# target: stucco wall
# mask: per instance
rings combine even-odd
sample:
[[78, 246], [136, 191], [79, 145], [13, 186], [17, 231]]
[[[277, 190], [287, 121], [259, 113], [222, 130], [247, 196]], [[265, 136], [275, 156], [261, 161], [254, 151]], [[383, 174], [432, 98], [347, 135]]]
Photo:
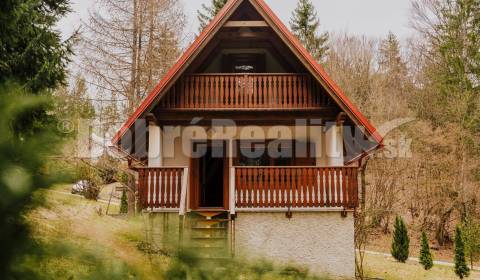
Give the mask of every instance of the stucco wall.
[[322, 275], [328, 274], [334, 276], [353, 278], [355, 273], [354, 222], [352, 213], [348, 213], [347, 218], [342, 218], [339, 212], [294, 213], [292, 219], [287, 219], [284, 213], [239, 213], [235, 222], [235, 250], [238, 256], [252, 258], [264, 258], [283, 263], [294, 263], [308, 268], [312, 272]]
[[190, 147], [192, 139], [229, 139], [233, 140], [238, 139], [295, 139], [304, 141], [309, 140], [315, 144], [316, 157], [318, 166], [328, 166], [329, 159], [326, 150], [326, 143], [324, 127], [308, 127], [300, 126], [296, 127], [290, 126], [283, 126], [279, 127], [275, 130], [270, 126], [258, 126], [259, 130], [251, 131], [257, 134], [253, 137], [249, 138], [243, 137], [240, 133], [245, 126], [239, 126], [234, 128], [227, 127], [226, 132], [230, 129], [236, 129], [234, 135], [226, 135], [222, 134], [214, 135], [210, 134], [205, 137], [198, 137], [190, 139], [183, 139], [187, 142], [185, 144], [180, 136], [185, 131], [185, 127], [180, 127], [178, 131], [170, 130], [168, 131], [162, 130], [162, 149], [163, 153], [162, 158], [163, 166], [184, 167], [190, 165]]

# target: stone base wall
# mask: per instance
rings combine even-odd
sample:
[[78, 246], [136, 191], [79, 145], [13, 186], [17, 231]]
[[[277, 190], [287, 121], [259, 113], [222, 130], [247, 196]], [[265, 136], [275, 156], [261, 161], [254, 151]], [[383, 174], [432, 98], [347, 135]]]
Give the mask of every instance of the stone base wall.
[[340, 212], [294, 213], [291, 219], [286, 218], [285, 213], [238, 213], [235, 223], [235, 249], [237, 256], [252, 258], [262, 258], [285, 264], [293, 264], [302, 266], [319, 275], [328, 275], [350, 279], [354, 279], [355, 269], [354, 223], [353, 213], [349, 213], [346, 218], [341, 217]]

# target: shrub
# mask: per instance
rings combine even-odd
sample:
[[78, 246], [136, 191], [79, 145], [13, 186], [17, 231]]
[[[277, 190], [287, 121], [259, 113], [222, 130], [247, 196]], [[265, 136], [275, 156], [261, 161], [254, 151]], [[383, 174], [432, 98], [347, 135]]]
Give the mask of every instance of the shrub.
[[120, 168], [119, 169], [120, 164], [118, 160], [112, 157], [107, 154], [103, 154], [95, 165], [96, 168], [100, 178], [102, 179], [102, 183], [105, 184], [109, 184], [113, 183], [117, 181], [117, 178], [116, 178]]
[[100, 192], [100, 188], [94, 183], [89, 183], [87, 189], [86, 187], [83, 193], [83, 194], [86, 199], [93, 200], [97, 200], [99, 196]]
[[471, 265], [472, 270], [474, 263], [480, 259], [480, 221], [471, 217], [468, 217], [464, 222], [461, 228], [462, 230], [462, 236], [464, 241], [465, 247], [465, 255], [469, 258]]
[[469, 276], [470, 272], [470, 270], [466, 263], [465, 256], [465, 246], [461, 229], [458, 225], [456, 229], [455, 240], [455, 255], [454, 259], [455, 267], [455, 272], [460, 279], [462, 279]]
[[407, 228], [405, 223], [401, 217], [397, 216], [395, 222], [394, 228], [392, 245], [391, 252], [392, 256], [398, 261], [404, 263], [406, 262], [409, 256], [409, 240]]
[[127, 196], [125, 188], [122, 193], [121, 199], [120, 210], [120, 214], [127, 214], [128, 212], [128, 201]]
[[420, 258], [420, 262], [426, 271], [433, 267], [433, 258], [431, 253], [430, 250], [427, 236], [425, 232], [422, 232], [421, 243]]

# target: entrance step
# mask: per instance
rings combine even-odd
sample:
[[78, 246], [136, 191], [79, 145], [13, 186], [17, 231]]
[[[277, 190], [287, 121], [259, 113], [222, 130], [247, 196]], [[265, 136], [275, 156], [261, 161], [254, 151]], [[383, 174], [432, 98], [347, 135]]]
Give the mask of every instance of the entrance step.
[[208, 211], [202, 211], [194, 212], [197, 214], [206, 218], [206, 220], [210, 220], [214, 217], [221, 215], [225, 213], [225, 211], [210, 211], [206, 210]]
[[184, 244], [185, 248], [197, 254], [200, 258], [205, 260], [224, 259], [230, 258], [229, 247], [229, 222], [230, 224], [229, 216], [227, 211], [205, 211], [204, 210], [191, 212], [188, 217], [188, 234]]

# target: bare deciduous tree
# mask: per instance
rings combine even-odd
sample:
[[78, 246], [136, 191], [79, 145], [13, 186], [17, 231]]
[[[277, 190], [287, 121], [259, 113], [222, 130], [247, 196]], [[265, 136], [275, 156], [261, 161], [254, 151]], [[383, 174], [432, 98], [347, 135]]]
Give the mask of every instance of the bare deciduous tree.
[[121, 102], [123, 113], [130, 114], [139, 103], [161, 78], [180, 55], [182, 33], [185, 22], [185, 16], [177, 0], [101, 0], [91, 12], [89, 23], [87, 23], [82, 42], [82, 67], [87, 73], [87, 77], [97, 93], [102, 93]]

